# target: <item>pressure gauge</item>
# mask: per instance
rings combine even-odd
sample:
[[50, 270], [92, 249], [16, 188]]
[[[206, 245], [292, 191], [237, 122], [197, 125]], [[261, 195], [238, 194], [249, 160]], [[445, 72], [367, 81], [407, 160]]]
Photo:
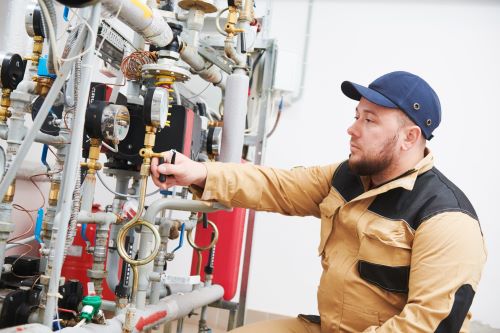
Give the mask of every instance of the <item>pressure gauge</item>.
[[0, 53], [0, 88], [6, 88], [14, 90], [17, 86], [22, 80], [24, 76], [24, 72], [25, 68], [23, 60], [21, 56], [17, 54], [7, 53]]
[[42, 16], [40, 7], [36, 4], [28, 4], [26, 11], [25, 18], [25, 28], [28, 35], [32, 38], [36, 36], [46, 37], [44, 31], [42, 20]]
[[150, 87], [147, 91], [144, 101], [144, 112], [146, 125], [150, 125], [158, 128], [162, 128], [166, 125], [168, 116], [169, 100], [169, 94], [167, 89], [160, 87]]
[[85, 127], [87, 133], [89, 137], [104, 140], [108, 140], [117, 143], [123, 140], [127, 136], [130, 124], [130, 116], [127, 108], [122, 105], [110, 104], [109, 102], [101, 101], [95, 101], [87, 107]]

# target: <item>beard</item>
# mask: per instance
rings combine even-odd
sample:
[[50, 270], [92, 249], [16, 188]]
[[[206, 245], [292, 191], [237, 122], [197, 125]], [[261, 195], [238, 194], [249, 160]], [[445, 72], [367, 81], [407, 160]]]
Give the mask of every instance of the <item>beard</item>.
[[392, 138], [387, 140], [382, 148], [378, 153], [374, 154], [366, 154], [361, 160], [355, 161], [349, 156], [348, 166], [352, 173], [361, 176], [369, 176], [381, 173], [383, 171], [389, 167], [393, 162], [395, 158], [394, 148], [398, 139], [399, 135], [397, 134]]

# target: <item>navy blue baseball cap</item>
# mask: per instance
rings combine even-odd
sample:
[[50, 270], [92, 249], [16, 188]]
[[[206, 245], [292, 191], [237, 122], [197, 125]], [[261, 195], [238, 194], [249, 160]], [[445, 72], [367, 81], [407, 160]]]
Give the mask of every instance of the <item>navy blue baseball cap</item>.
[[426, 81], [418, 76], [408, 72], [402, 71], [396, 71], [384, 75], [378, 78], [367, 87], [348, 81], [344, 81], [341, 85], [342, 92], [348, 97], [358, 101], [363, 97], [371, 102], [384, 107], [401, 109], [421, 130], [425, 138], [429, 140], [433, 137], [432, 132], [439, 126], [441, 119], [441, 110], [439, 98], [435, 92]]

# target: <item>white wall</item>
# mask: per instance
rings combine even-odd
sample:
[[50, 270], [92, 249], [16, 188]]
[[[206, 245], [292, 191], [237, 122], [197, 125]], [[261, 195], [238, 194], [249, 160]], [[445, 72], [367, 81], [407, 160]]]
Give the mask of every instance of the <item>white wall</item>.
[[[340, 92], [340, 84], [344, 80], [367, 84], [380, 75], [393, 70], [406, 70], [422, 76], [434, 87], [441, 99], [443, 114], [441, 127], [435, 131], [435, 137], [429, 144], [436, 158], [436, 166], [465, 192], [477, 210], [489, 251], [489, 258], [472, 308], [474, 319], [500, 328], [498, 312], [500, 305], [500, 245], [496, 238], [500, 233], [496, 209], [499, 198], [495, 191], [500, 185], [496, 172], [499, 160], [497, 127], [500, 120], [500, 111], [496, 101], [500, 88], [500, 3], [493, 1], [325, 1], [314, 2], [309, 55], [304, 95], [301, 101], [285, 109], [279, 127], [268, 142], [266, 165], [288, 168], [298, 165], [322, 165], [346, 159], [348, 155], [348, 137], [346, 129], [352, 121], [356, 102], [348, 99]], [[316, 251], [319, 238], [319, 220], [312, 218], [294, 218], [260, 212], [257, 217], [247, 308], [289, 315], [316, 312], [316, 288], [321, 271]], [[273, 18], [270, 35], [278, 39], [280, 50], [292, 51], [301, 56], [305, 27], [304, 21], [308, 6], [307, 0], [295, 1], [272, 0]]]

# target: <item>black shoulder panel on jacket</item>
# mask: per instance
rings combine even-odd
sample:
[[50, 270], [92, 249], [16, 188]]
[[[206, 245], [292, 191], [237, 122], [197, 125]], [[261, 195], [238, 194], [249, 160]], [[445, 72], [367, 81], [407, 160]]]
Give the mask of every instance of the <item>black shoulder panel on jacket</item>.
[[331, 184], [339, 193], [347, 203], [364, 192], [364, 189], [360, 177], [356, 175], [351, 172], [348, 165], [348, 160], [342, 162], [336, 170], [332, 178]]
[[415, 231], [422, 222], [439, 213], [456, 211], [465, 213], [478, 220], [475, 210], [463, 192], [434, 167], [432, 169], [418, 176], [415, 183], [413, 190], [409, 191], [403, 188], [397, 188], [381, 194], [377, 196], [368, 209], [373, 212], [382, 216], [392, 219], [404, 219]]
[[453, 302], [452, 308], [448, 316], [442, 321], [440, 323], [435, 332], [436, 333], [459, 333], [468, 312], [473, 300], [475, 293], [471, 285], [467, 284], [460, 287], [455, 294], [454, 304]]

